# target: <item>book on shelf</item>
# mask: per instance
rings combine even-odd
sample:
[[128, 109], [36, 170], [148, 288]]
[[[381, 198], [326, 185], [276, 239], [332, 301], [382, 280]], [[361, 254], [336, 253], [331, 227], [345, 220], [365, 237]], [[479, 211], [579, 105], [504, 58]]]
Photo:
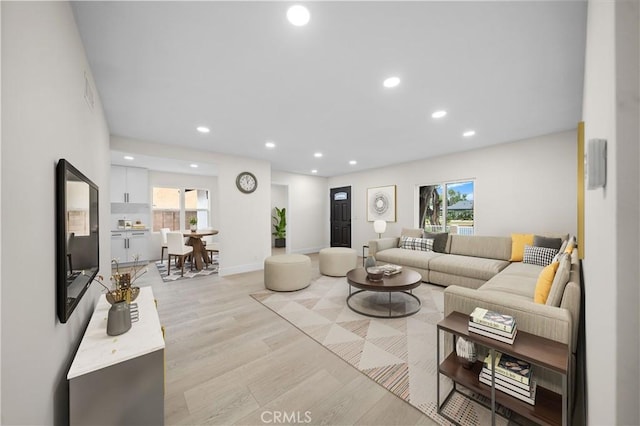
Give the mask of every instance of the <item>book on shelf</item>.
[[[503, 392], [507, 394], [525, 402], [531, 405], [535, 405], [535, 399], [537, 387], [536, 381], [534, 380], [531, 385], [531, 390], [528, 396], [513, 390], [500, 384], [496, 380], [495, 385], [495, 389]], [[491, 378], [486, 379], [482, 375], [479, 377], [479, 381], [491, 387]]]
[[379, 267], [379, 268], [383, 270], [384, 275], [388, 276], [397, 274], [401, 272], [402, 272], [402, 266], [398, 265], [390, 264], [386, 264]]
[[475, 333], [509, 344], [513, 344], [517, 333], [517, 327], [513, 327], [513, 332], [511, 333], [502, 332], [498, 333], [501, 330], [493, 329], [489, 327], [478, 327], [479, 324], [471, 323], [469, 325], [469, 331]]
[[[496, 382], [506, 387], [512, 388], [515, 391], [528, 395], [531, 390], [531, 386], [512, 379], [506, 376], [500, 374], [496, 372], [495, 377]], [[479, 376], [491, 380], [491, 371], [487, 367], [483, 367]]]
[[[506, 354], [496, 351], [495, 372], [520, 382], [526, 385], [530, 385], [531, 373], [531, 365], [527, 362]], [[485, 359], [484, 363], [486, 368], [490, 370], [492, 365], [491, 354], [489, 353]]]
[[473, 328], [482, 330], [496, 334], [505, 337], [510, 338], [515, 336], [517, 328], [517, 324], [515, 324], [512, 331], [508, 332], [487, 326], [482, 324], [469, 321], [469, 329]]
[[469, 318], [469, 322], [478, 323], [489, 327], [511, 333], [515, 325], [515, 320], [512, 316], [499, 313], [482, 308], [476, 307], [470, 315]]

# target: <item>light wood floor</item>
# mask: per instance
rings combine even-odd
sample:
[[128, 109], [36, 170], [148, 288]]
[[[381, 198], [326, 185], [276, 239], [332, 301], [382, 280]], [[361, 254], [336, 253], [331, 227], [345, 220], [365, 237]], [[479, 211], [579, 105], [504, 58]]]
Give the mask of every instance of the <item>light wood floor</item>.
[[[435, 423], [416, 409], [383, 388], [248, 295], [264, 288], [262, 271], [223, 277], [205, 277], [163, 284], [155, 272], [144, 277], [152, 287], [157, 300], [160, 319], [166, 330], [165, 424], [170, 425], [232, 424], [243, 425], [281, 424], [277, 416], [286, 414], [290, 421], [284, 423], [340, 425], [431, 425]], [[318, 276], [318, 254], [311, 255], [314, 278]]]

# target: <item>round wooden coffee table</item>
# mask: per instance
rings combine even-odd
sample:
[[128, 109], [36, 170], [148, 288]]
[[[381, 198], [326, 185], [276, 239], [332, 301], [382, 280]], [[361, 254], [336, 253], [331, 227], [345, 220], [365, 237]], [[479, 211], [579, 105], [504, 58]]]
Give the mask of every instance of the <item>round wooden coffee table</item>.
[[[349, 284], [349, 295], [346, 300], [347, 305], [353, 311], [366, 316], [380, 318], [400, 318], [412, 315], [418, 312], [421, 307], [421, 302], [419, 298], [412, 293], [412, 289], [421, 285], [422, 276], [414, 270], [405, 269], [400, 273], [390, 276], [385, 276], [380, 282], [371, 281], [367, 279], [367, 271], [363, 268], [356, 268], [346, 273], [347, 280]], [[365, 291], [374, 292], [388, 292], [388, 315], [377, 314], [363, 311], [354, 307], [350, 302], [353, 297]], [[392, 293], [397, 294], [405, 295], [415, 300], [410, 300], [411, 304], [416, 304], [415, 308], [396, 314], [392, 314]], [[360, 289], [352, 293], [352, 286]]]

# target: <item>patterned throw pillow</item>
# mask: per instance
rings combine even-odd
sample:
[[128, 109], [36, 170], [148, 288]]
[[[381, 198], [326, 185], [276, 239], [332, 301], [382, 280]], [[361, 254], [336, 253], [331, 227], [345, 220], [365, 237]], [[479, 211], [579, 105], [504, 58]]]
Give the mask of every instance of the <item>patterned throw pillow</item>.
[[433, 251], [433, 245], [434, 239], [412, 238], [414, 237], [401, 236], [400, 247], [401, 248], [412, 250], [427, 251]]
[[552, 263], [554, 257], [558, 251], [555, 249], [550, 248], [525, 245], [523, 259], [523, 263], [533, 264], [545, 267]]

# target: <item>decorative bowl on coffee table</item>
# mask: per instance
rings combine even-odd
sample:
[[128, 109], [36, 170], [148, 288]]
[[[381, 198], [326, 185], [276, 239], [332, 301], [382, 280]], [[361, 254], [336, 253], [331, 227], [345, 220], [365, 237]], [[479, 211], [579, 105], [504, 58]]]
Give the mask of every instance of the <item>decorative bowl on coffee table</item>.
[[376, 267], [369, 267], [366, 269], [367, 273], [367, 278], [369, 281], [378, 282], [382, 281], [384, 275], [384, 271], [382, 268]]

